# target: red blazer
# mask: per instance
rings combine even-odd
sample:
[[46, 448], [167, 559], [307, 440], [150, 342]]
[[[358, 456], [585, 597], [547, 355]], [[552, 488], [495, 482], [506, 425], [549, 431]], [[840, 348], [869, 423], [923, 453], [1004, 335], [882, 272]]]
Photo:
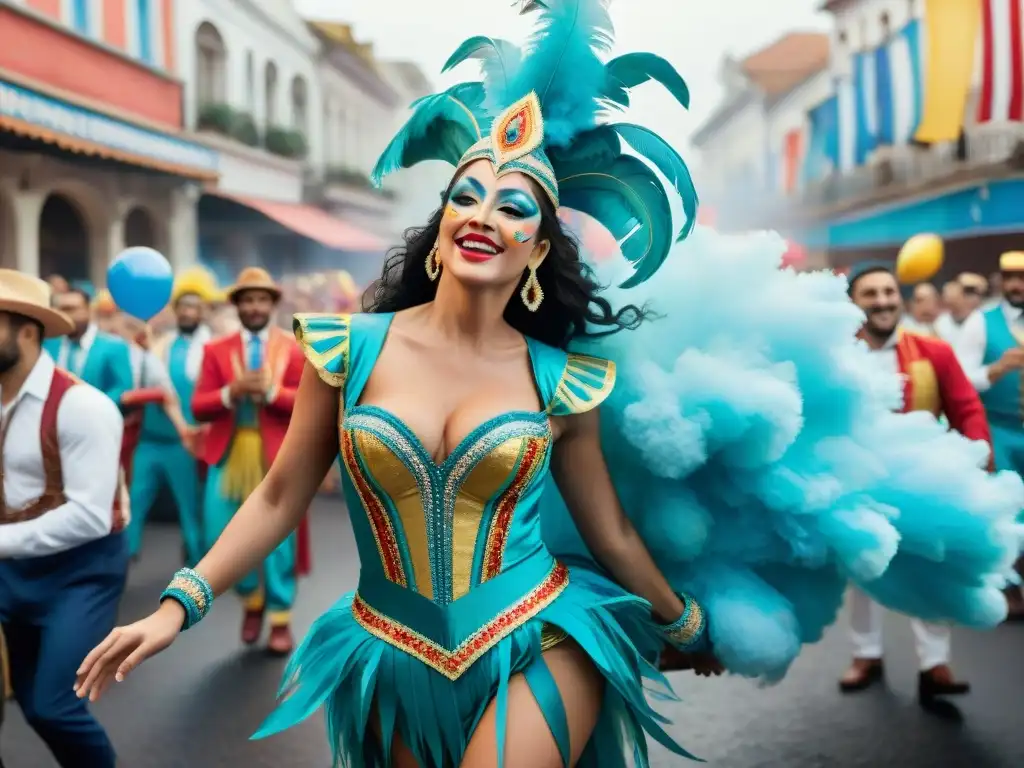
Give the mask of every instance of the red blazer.
[[[204, 348], [201, 370], [191, 402], [194, 419], [209, 425], [202, 447], [201, 460], [210, 465], [217, 465], [225, 455], [235, 432], [235, 410], [224, 406], [221, 393], [246, 369], [246, 356], [240, 331], [207, 343]], [[304, 365], [304, 356], [293, 337], [280, 329], [271, 327], [263, 364], [271, 371], [272, 390], [276, 393], [273, 402], [265, 402], [258, 410], [258, 422], [264, 449], [266, 466], [270, 466], [276, 457], [287, 431]], [[301, 575], [309, 572], [310, 551], [307, 525], [305, 519], [299, 529], [297, 570]]]
[[986, 415], [978, 394], [967, 378], [950, 345], [939, 339], [901, 331], [896, 348], [900, 371], [904, 374], [904, 411], [927, 410], [938, 416], [944, 414], [951, 428], [972, 440], [985, 441], [991, 446], [991, 435]]
[[[205, 344], [200, 375], [192, 399], [192, 410], [195, 420], [210, 424], [203, 451], [203, 460], [210, 465], [216, 465], [221, 461], [231, 442], [235, 428], [235, 410], [224, 406], [221, 392], [245, 371], [246, 356], [240, 331]], [[276, 394], [274, 401], [264, 403], [258, 410], [258, 420], [264, 448], [267, 467], [274, 461], [282, 443], [289, 423], [305, 359], [294, 339], [280, 329], [271, 328], [264, 363], [271, 371], [272, 389]]]

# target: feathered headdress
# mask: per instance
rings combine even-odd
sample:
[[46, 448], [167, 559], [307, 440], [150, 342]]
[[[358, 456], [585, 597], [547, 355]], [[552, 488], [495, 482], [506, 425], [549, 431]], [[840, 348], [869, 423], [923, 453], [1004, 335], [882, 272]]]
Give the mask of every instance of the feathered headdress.
[[[613, 234], [635, 271], [622, 287], [634, 286], [650, 278], [665, 260], [674, 241], [687, 237], [696, 220], [697, 196], [688, 169], [679, 154], [653, 131], [633, 123], [601, 123], [604, 113], [629, 106], [629, 89], [653, 80], [662, 84], [686, 108], [690, 102], [688, 88], [669, 61], [650, 53], [631, 53], [603, 62], [611, 47], [613, 31], [606, 0], [534, 0], [524, 3], [520, 13], [539, 12], [539, 22], [527, 45], [522, 49], [504, 40], [481, 36], [467, 39], [446, 62], [444, 72], [472, 58], [482, 62], [483, 82], [465, 82], [413, 102], [414, 113], [381, 155], [371, 176], [375, 184], [394, 171], [428, 160], [444, 160], [458, 169], [479, 158], [489, 159], [498, 175], [520, 171], [537, 181], [555, 204], [582, 211], [596, 219]], [[681, 196], [686, 221], [675, 238], [669, 197], [655, 167]], [[644, 159], [623, 153], [623, 142]]]

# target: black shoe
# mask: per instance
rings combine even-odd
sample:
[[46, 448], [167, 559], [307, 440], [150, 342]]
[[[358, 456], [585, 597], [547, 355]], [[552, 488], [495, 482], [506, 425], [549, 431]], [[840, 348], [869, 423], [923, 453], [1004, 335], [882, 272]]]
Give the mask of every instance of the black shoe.
[[918, 685], [918, 699], [923, 702], [939, 697], [963, 695], [970, 692], [970, 685], [965, 682], [956, 680], [951, 669], [948, 665], [940, 665], [920, 674]]

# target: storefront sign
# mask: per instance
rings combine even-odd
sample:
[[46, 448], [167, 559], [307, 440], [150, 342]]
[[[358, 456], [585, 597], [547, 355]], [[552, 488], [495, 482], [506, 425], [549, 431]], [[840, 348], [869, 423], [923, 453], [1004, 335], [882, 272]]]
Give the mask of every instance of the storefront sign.
[[218, 162], [217, 153], [201, 145], [156, 132], [48, 97], [23, 87], [0, 81], [0, 116], [30, 124], [59, 134], [140, 158], [147, 158], [162, 166], [187, 168], [216, 173]]

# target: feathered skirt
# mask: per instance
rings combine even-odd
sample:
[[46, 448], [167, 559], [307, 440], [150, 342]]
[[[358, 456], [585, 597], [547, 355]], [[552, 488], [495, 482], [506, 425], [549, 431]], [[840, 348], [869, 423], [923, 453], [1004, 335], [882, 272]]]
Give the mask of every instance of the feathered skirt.
[[512, 675], [523, 674], [567, 765], [569, 758], [569, 730], [561, 698], [542, 653], [565, 637], [577, 642], [607, 682], [599, 720], [578, 764], [583, 768], [648, 767], [647, 736], [676, 754], [693, 758], [662, 728], [668, 721], [647, 700], [671, 700], [675, 698], [666, 680], [651, 663], [661, 643], [651, 620], [651, 606], [590, 569], [570, 566], [570, 581], [557, 598], [537, 615], [486, 652], [453, 681], [419, 659], [370, 633], [355, 618], [352, 611], [355, 593], [346, 594], [315, 623], [287, 666], [280, 703], [253, 738], [270, 736], [303, 721], [323, 705], [335, 765], [369, 768], [391, 765], [391, 746], [396, 734], [424, 768], [458, 767], [477, 725], [491, 702], [496, 700], [499, 756], [504, 753], [508, 684]]

